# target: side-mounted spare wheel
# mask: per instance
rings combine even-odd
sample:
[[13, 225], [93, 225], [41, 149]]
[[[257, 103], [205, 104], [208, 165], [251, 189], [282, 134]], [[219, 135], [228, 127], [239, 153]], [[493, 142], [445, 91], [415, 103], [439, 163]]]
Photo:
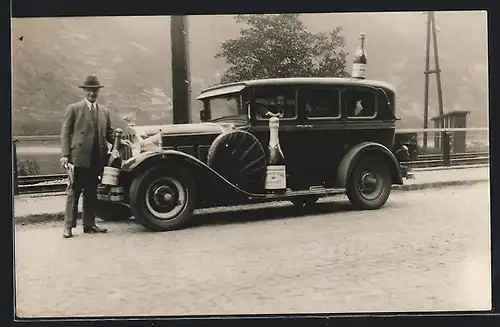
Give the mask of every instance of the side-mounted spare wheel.
[[180, 167], [166, 166], [159, 166], [149, 169], [134, 179], [130, 188], [130, 201], [132, 212], [137, 222], [150, 229], [156, 231], [166, 231], [178, 229], [184, 226], [191, 218], [196, 205], [197, 197], [197, 190], [196, 185], [193, 179], [186, 170]]
[[368, 210], [378, 209], [384, 205], [390, 196], [392, 183], [391, 172], [386, 160], [382, 154], [366, 154], [357, 159], [346, 184], [346, 192], [350, 201], [357, 209]]
[[260, 142], [255, 136], [248, 132], [241, 130], [235, 130], [230, 132], [219, 135], [212, 143], [209, 149], [207, 161], [208, 166], [217, 172], [230, 182], [245, 191], [252, 193], [261, 193], [265, 183], [266, 171], [266, 154], [264, 149]]

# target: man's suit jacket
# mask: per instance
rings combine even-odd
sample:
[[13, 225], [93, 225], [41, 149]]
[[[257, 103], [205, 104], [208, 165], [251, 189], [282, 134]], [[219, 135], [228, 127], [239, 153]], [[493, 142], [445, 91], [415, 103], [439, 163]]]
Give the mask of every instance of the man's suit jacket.
[[66, 156], [75, 167], [89, 167], [90, 165], [95, 132], [98, 132], [99, 146], [102, 160], [107, 158], [108, 147], [106, 141], [112, 144], [114, 142], [109, 111], [104, 107], [98, 104], [97, 106], [98, 112], [98, 131], [95, 130], [91, 112], [85, 101], [84, 100], [68, 105], [62, 125], [61, 136], [61, 144], [62, 156]]

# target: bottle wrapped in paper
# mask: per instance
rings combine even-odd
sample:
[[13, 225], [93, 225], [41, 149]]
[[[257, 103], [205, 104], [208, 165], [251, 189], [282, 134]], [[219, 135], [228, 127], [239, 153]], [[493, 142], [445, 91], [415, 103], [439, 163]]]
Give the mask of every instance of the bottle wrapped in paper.
[[151, 151], [153, 152], [162, 150], [162, 135], [160, 131], [159, 133], [158, 133], [146, 138], [138, 138], [138, 140], [132, 143], [131, 147], [132, 155], [136, 156], [143, 152]]
[[132, 156], [136, 156], [140, 154], [141, 152], [141, 144], [145, 139], [147, 137], [146, 134], [134, 128], [134, 124], [129, 124], [129, 128], [132, 132], [133, 137], [132, 139], [132, 143], [130, 147], [132, 154]]
[[150, 151], [161, 151], [162, 149], [162, 136], [161, 132], [158, 133], [153, 135], [145, 139], [140, 142], [141, 146], [141, 152]]
[[67, 181], [68, 186], [71, 186], [73, 184], [74, 178], [74, 165], [70, 163], [66, 163], [64, 166], [65, 171], [66, 170], [68, 177], [68, 183]]

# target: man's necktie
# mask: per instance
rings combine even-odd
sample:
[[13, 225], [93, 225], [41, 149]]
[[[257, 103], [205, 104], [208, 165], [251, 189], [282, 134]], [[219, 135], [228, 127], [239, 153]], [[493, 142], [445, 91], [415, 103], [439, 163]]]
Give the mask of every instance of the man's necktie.
[[98, 128], [97, 127], [97, 118], [96, 109], [94, 103], [92, 103], [91, 106], [91, 111], [94, 127]]

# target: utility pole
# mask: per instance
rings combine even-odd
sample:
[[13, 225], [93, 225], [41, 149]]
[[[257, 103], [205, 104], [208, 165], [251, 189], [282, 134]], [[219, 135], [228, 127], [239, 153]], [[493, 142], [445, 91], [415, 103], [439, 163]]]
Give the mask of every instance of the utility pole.
[[173, 109], [173, 123], [176, 124], [191, 123], [191, 110], [190, 99], [191, 95], [190, 86], [189, 58], [187, 28], [187, 16], [171, 16], [171, 29], [172, 77]]
[[[425, 70], [424, 72], [425, 76], [425, 80], [424, 103], [424, 124], [423, 128], [426, 129], [428, 128], [428, 115], [429, 93], [429, 80], [430, 58], [430, 52], [431, 18], [431, 14], [430, 11], [427, 15], [427, 26], [426, 43], [426, 47]], [[423, 136], [423, 146], [424, 150], [427, 149], [427, 141], [428, 135], [426, 130]]]
[[[441, 72], [439, 64], [439, 60], [437, 43], [437, 39], [435, 21], [435, 17], [434, 12], [428, 12], [427, 17], [427, 24], [426, 47], [425, 76], [424, 111], [424, 129], [428, 129], [428, 118], [429, 96], [429, 74], [436, 74], [437, 90], [439, 110], [439, 115], [444, 115], [442, 92], [441, 76]], [[430, 70], [430, 49], [431, 35], [433, 40], [434, 60], [435, 69]], [[424, 132], [423, 146], [424, 150], [427, 149], [427, 139], [428, 137], [427, 132]]]

